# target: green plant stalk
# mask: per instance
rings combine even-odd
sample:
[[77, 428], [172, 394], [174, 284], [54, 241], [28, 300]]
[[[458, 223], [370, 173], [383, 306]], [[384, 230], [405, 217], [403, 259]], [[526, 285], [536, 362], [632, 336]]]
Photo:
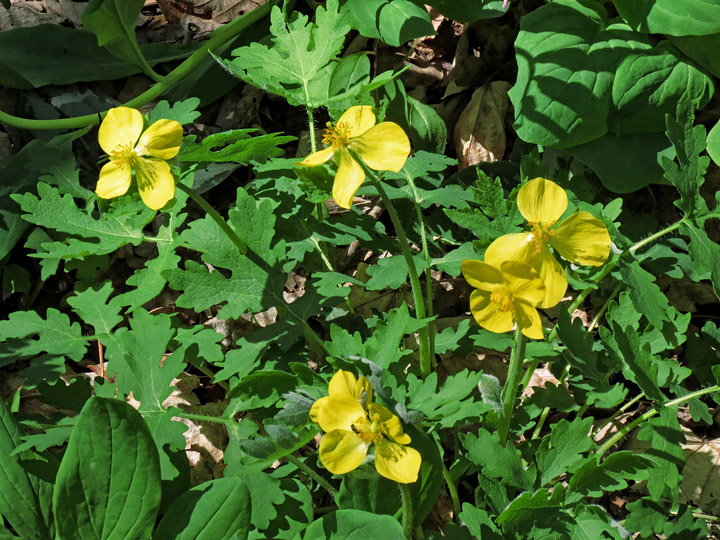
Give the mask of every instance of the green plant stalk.
[[594, 430], [594, 434], [598, 434], [600, 432], [608, 425], [616, 419], [634, 404], [645, 396], [645, 392], [641, 392], [626, 403], [612, 416], [607, 419], [597, 427]]
[[[648, 411], [633, 421], [627, 424], [596, 449], [594, 453], [602, 456], [614, 445], [640, 424], [658, 414], [659, 409], [655, 408]], [[696, 391], [666, 402], [663, 407], [673, 407], [690, 400], [694, 398], [720, 391], [720, 385], [714, 385], [714, 386]]]
[[195, 421], [215, 423], [231, 426], [237, 426], [238, 422], [236, 420], [220, 417], [195, 414], [177, 411], [173, 415]]
[[[267, 15], [278, 0], [272, 0], [262, 5], [214, 31], [212, 38], [168, 74], [146, 91], [124, 104], [126, 107], [138, 108], [157, 98], [179, 82], [190, 73], [212, 52]], [[29, 119], [13, 116], [0, 110], [0, 122], [23, 130], [49, 130], [76, 129], [98, 124], [101, 120], [105, 113], [100, 113], [60, 119], [46, 120]]]
[[408, 540], [412, 540], [413, 532], [413, 514], [412, 499], [408, 485], [399, 483], [398, 484], [401, 493], [402, 507], [402, 526], [405, 536]]
[[[406, 178], [413, 193], [413, 201], [416, 211], [421, 232], [421, 240], [423, 253], [427, 266], [425, 273], [426, 277], [426, 313], [427, 317], [432, 317], [434, 313], [433, 308], [432, 276], [431, 271], [432, 266], [430, 254], [428, 248], [426, 228], [421, 208], [418, 201], [419, 197], [413, 178], [409, 174]], [[431, 359], [435, 357], [435, 326], [433, 320], [428, 323], [428, 332], [430, 355]]]
[[461, 510], [461, 506], [458, 493], [457, 488], [449, 471], [443, 462], [443, 467], [442, 472], [452, 503], [454, 516], [456, 520]]
[[[590, 332], [597, 326], [598, 322], [607, 309], [611, 300], [615, 298], [620, 291], [626, 285], [621, 281], [616, 287], [600, 309], [595, 317], [587, 329], [587, 332]], [[542, 411], [535, 429], [531, 437], [531, 440], [538, 438], [545, 422], [551, 410], [551, 407], [545, 407]], [[558, 380], [563, 382], [568, 375], [571, 368], [571, 364], [567, 363]], [[587, 408], [587, 402], [578, 413], [578, 416], [582, 416]]]
[[207, 213], [239, 250], [243, 254], [247, 254], [247, 247], [237, 234], [219, 214], [209, 203], [194, 190], [180, 182], [176, 182], [176, 187], [183, 191]]
[[[238, 235], [209, 203], [191, 188], [177, 181], [176, 187], [183, 191], [205, 211], [215, 222], [239, 250], [241, 254], [250, 256], [252, 253]], [[284, 299], [278, 298], [278, 300], [283, 302], [283, 307], [295, 318], [301, 323], [306, 330], [305, 335], [319, 347], [319, 349], [327, 353], [327, 350], [324, 344], [308, 324], [306, 320], [295, 313], [295, 312], [289, 304], [284, 303]]]
[[507, 379], [501, 395], [502, 409], [498, 422], [498, 435], [500, 443], [503, 447], [506, 445], [510, 424], [523, 369], [523, 360], [525, 355], [526, 339], [518, 326], [515, 332], [515, 343], [511, 352], [510, 360]]
[[[625, 256], [634, 255], [637, 250], [665, 235], [678, 229], [687, 219], [687, 215], [679, 221], [636, 243], [625, 251], [615, 260], [607, 264], [593, 279], [594, 285], [582, 290], [568, 308], [568, 313], [573, 313], [582, 303], [591, 291], [595, 289], [597, 284], [615, 269], [618, 263], [619, 258]], [[521, 384], [524, 391], [539, 363], [537, 360], [532, 360], [529, 365]], [[548, 342], [552, 342], [557, 335], [557, 325], [552, 330], [547, 339]]]
[[294, 465], [327, 491], [336, 500], [338, 496], [338, 491], [328, 482], [323, 478], [314, 470], [292, 454], [288, 454], [286, 457], [288, 461]]
[[[357, 160], [361, 165], [377, 190], [387, 209], [397, 233], [400, 246], [408, 268], [416, 314], [417, 318], [421, 320], [426, 318], [425, 304], [417, 271], [409, 243], [400, 219], [390, 198], [385, 191], [379, 180], [361, 161]], [[428, 327], [424, 326], [418, 330], [421, 376], [424, 380], [431, 372], [431, 362]]]

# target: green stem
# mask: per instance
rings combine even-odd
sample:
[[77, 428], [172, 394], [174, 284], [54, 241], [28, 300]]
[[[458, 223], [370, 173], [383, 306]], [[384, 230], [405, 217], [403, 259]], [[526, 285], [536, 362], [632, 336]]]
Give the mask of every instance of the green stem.
[[336, 500], [338, 496], [338, 491], [327, 481], [323, 478], [314, 470], [302, 461], [289, 453], [286, 457], [288, 461], [304, 472], [308, 476], [312, 478], [316, 483], [322, 487]]
[[315, 129], [314, 122], [313, 110], [310, 106], [306, 106], [307, 118], [308, 116], [309, 136], [311, 149], [311, 153], [315, 153], [317, 150], [317, 146]]
[[413, 532], [413, 514], [412, 499], [408, 485], [399, 483], [398, 485], [401, 493], [402, 507], [402, 526], [405, 536], [408, 540], [412, 540]]
[[511, 352], [510, 360], [507, 379], [501, 395], [502, 409], [498, 423], [498, 434], [499, 440], [502, 446], [506, 446], [510, 423], [515, 404], [518, 389], [522, 373], [523, 360], [525, 355], [526, 340], [519, 327], [515, 330], [515, 343]]
[[201, 415], [183, 412], [177, 412], [173, 414], [179, 417], [197, 421], [215, 423], [226, 425], [238, 426], [238, 421], [221, 417], [213, 416]]
[[[658, 407], [648, 411], [633, 421], [625, 425], [604, 443], [595, 450], [595, 453], [601, 456], [607, 452], [608, 450], [640, 424], [659, 413]], [[662, 406], [666, 407], [673, 407], [697, 397], [715, 392], [720, 391], [720, 385], [716, 385], [711, 387], [699, 390], [685, 395], [669, 401]]]
[[193, 189], [180, 182], [176, 182], [176, 187], [183, 191], [209, 215], [226, 235], [236, 246], [242, 254], [247, 254], [247, 247], [237, 234], [211, 205]]
[[615, 420], [634, 404], [645, 396], [645, 392], [642, 392], [636, 396], [626, 403], [612, 416], [607, 419], [597, 427], [594, 430], [594, 434], [598, 434], [608, 425]]
[[[609, 304], [625, 286], [625, 282], [620, 282], [615, 288], [598, 312], [596, 316], [588, 327], [586, 332], [590, 332], [597, 326], [598, 322], [608, 308]], [[544, 407], [532, 436], [531, 439], [535, 439], [539, 437], [540, 433], [550, 411], [550, 407]], [[565, 367], [562, 373], [558, 379], [560, 383], [565, 380], [569, 373], [572, 366], [568, 363]], [[588, 406], [586, 402], [577, 414], [580, 418], [584, 413]], [[530, 373], [532, 374], [535, 370], [533, 369]], [[526, 387], [523, 384], [523, 389]]]
[[[198, 364], [191, 364], [194, 366], [206, 375], [211, 378], [211, 382], [214, 378], [215, 374], [212, 370], [207, 367], [207, 362], [203, 360]], [[230, 389], [229, 384], [225, 381], [216, 381], [224, 390], [229, 391]]]
[[[620, 258], [626, 256], [634, 255], [636, 251], [667, 234], [678, 229], [686, 220], [687, 215], [679, 221], [636, 243], [625, 251], [616, 259], [605, 266], [593, 279], [593, 284], [582, 291], [573, 301], [568, 308], [568, 312], [572, 314], [582, 303], [591, 291], [595, 289], [598, 283], [614, 270], [617, 265]], [[537, 360], [533, 360], [529, 365], [521, 384], [524, 391], [539, 363]], [[551, 343], [557, 336], [557, 326], [555, 326], [546, 340]]]
[[[204, 210], [216, 223], [220, 228], [236, 246], [242, 254], [251, 259], [254, 263], [268, 272], [273, 272], [264, 260], [247, 247], [237, 234], [210, 204], [190, 187], [178, 182], [175, 186], [184, 192]], [[329, 354], [324, 344], [304, 318], [295, 312], [290, 304], [287, 304], [282, 296], [272, 295], [280, 302], [290, 315], [296, 319], [306, 330], [305, 335], [311, 341], [322, 351]]]
[[[161, 95], [193, 71], [212, 51], [217, 49], [267, 15], [277, 0], [272, 0], [264, 4], [214, 31], [211, 38], [182, 63], [146, 91], [125, 104], [126, 107], [138, 108], [148, 103]], [[28, 119], [14, 116], [0, 111], [0, 122], [8, 125], [27, 130], [52, 130], [75, 129], [98, 124], [105, 113], [100, 113], [60, 119], [46, 120]]]
[[461, 510], [461, 506], [458, 493], [457, 488], [449, 471], [443, 462], [443, 466], [442, 473], [452, 502], [454, 515], [456, 520]]
[[[427, 317], [432, 317], [434, 313], [433, 308], [432, 276], [431, 271], [432, 266], [430, 254], [428, 247], [426, 228], [419, 201], [419, 196], [413, 178], [407, 174], [406, 178], [413, 193], [413, 201], [420, 226], [422, 249], [427, 266], [425, 273], [426, 277], [426, 313]], [[431, 358], [435, 358], [435, 326], [433, 320], [428, 323], [429, 353]]]
[[[397, 233], [399, 243], [408, 268], [416, 314], [417, 318], [421, 320], [426, 318], [425, 304], [419, 279], [409, 242], [399, 217], [392, 202], [376, 176], [362, 164], [366, 173], [376, 188], [387, 209]], [[418, 330], [421, 376], [424, 380], [431, 372], [431, 362], [428, 327], [424, 326]]]

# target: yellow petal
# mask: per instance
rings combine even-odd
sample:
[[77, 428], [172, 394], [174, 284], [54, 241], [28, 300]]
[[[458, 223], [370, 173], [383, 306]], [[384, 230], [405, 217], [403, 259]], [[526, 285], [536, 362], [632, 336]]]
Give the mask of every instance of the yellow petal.
[[567, 196], [566, 191], [552, 181], [542, 178], [536, 178], [526, 183], [518, 193], [517, 202], [518, 208], [523, 216], [531, 223], [541, 223], [547, 228], [553, 224], [560, 218], [567, 208]]
[[351, 372], [342, 370], [338, 370], [331, 379], [328, 386], [328, 395], [349, 395], [356, 399], [357, 399], [357, 391], [356, 387], [358, 382], [356, 376]]
[[321, 439], [319, 449], [320, 460], [329, 471], [334, 474], [344, 474], [355, 469], [362, 463], [366, 456], [369, 445], [361, 440], [353, 431], [335, 430], [324, 435]]
[[545, 297], [546, 292], [546, 288], [538, 272], [528, 265], [524, 263], [516, 261], [506, 261], [501, 264], [500, 268], [503, 273], [506, 282], [507, 290], [512, 294], [515, 299], [521, 299], [527, 301], [530, 305], [535, 306], [539, 305]]
[[510, 310], [504, 312], [498, 310], [494, 304], [490, 301], [490, 293], [477, 289], [471, 293], [470, 300], [470, 309], [475, 319], [479, 325], [489, 331], [496, 333], [504, 333], [509, 331], [514, 327], [513, 312]]
[[183, 134], [183, 130], [181, 124], [177, 121], [166, 119], [161, 119], [152, 124], [141, 136], [136, 146], [137, 154], [141, 156], [146, 155], [165, 160], [175, 157], [179, 151]]
[[533, 260], [531, 265], [540, 275], [540, 277], [545, 285], [545, 299], [537, 306], [541, 308], [549, 308], [558, 304], [564, 296], [568, 286], [565, 271], [549, 250], [547, 246], [543, 247]]
[[299, 162], [295, 162], [294, 165], [302, 166], [307, 167], [313, 167], [324, 163], [330, 159], [333, 155], [335, 151], [333, 147], [329, 147], [322, 150], [316, 152], [306, 157], [303, 161]]
[[400, 445], [386, 439], [383, 439], [375, 445], [375, 462], [377, 471], [383, 476], [396, 482], [401, 483], [414, 483], [417, 479], [422, 459], [420, 453], [416, 450], [410, 447]]
[[100, 126], [98, 134], [98, 140], [103, 151], [110, 155], [125, 151], [128, 152], [134, 147], [143, 130], [143, 118], [141, 114], [138, 110], [126, 107], [118, 107], [108, 110], [108, 111]]
[[529, 338], [534, 339], [543, 339], [544, 335], [541, 320], [537, 309], [524, 301], [518, 299], [514, 304], [514, 317], [518, 326], [523, 334]]
[[332, 194], [335, 201], [340, 207], [348, 209], [352, 206], [354, 195], [361, 185], [366, 175], [356, 161], [352, 158], [347, 150], [339, 150], [338, 153], [340, 160], [333, 186]]
[[370, 106], [353, 106], [346, 111], [339, 119], [336, 124], [337, 127], [344, 123], [345, 133], [348, 137], [355, 137], [361, 135], [374, 126], [376, 122], [376, 118]]
[[499, 268], [502, 262], [510, 260], [522, 262], [530, 264], [536, 251], [532, 233], [527, 232], [504, 235], [494, 240], [486, 250], [484, 257], [485, 262], [495, 267]]
[[365, 412], [362, 406], [355, 397], [345, 394], [335, 394], [316, 400], [312, 406], [309, 414], [312, 421], [320, 426], [320, 428], [327, 432], [335, 430], [345, 430], [350, 431], [354, 422], [361, 418], [365, 418]]
[[571, 215], [566, 219], [554, 230], [550, 232], [550, 244], [562, 257], [571, 262], [582, 265], [601, 266], [607, 259], [610, 253], [611, 243], [609, 232], [603, 222], [593, 216], [589, 212], [579, 211]]
[[385, 170], [397, 172], [402, 169], [410, 153], [411, 148], [409, 139], [400, 126], [392, 122], [383, 122], [371, 128], [362, 135], [354, 138], [350, 141], [349, 148], [370, 168], [374, 170]]
[[117, 197], [126, 193], [131, 182], [132, 173], [129, 161], [124, 159], [118, 159], [107, 163], [102, 167], [96, 188], [96, 192], [99, 197], [107, 199]]
[[154, 159], [142, 158], [138, 158], [135, 165], [136, 180], [141, 198], [148, 207], [154, 210], [158, 210], [167, 204], [174, 196], [175, 185], [173, 176], [169, 166], [165, 161]]
[[498, 286], [504, 284], [504, 279], [501, 272], [495, 267], [482, 261], [476, 260], [466, 260], [461, 262], [461, 270], [466, 280], [471, 286], [484, 291], [492, 291]]
[[385, 433], [396, 442], [402, 444], [409, 444], [411, 440], [410, 436], [404, 433], [402, 425], [398, 417], [391, 412], [385, 407], [376, 403], [370, 403], [368, 406], [368, 411], [371, 417], [377, 415], [380, 422], [385, 430]]

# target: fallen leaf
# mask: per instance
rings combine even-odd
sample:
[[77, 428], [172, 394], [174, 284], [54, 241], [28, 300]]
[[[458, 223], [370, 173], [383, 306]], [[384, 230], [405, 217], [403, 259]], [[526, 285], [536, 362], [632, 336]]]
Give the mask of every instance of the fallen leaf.
[[508, 100], [507, 93], [511, 85], [505, 81], [495, 81], [476, 89], [469, 103], [460, 116], [454, 130], [454, 141], [460, 169], [482, 162], [498, 161], [502, 158], [505, 151], [506, 142], [504, 121], [508, 108]]

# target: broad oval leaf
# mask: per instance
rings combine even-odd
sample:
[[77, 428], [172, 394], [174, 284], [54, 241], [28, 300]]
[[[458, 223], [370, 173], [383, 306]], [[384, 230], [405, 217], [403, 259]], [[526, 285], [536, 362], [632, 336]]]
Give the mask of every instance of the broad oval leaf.
[[294, 540], [344, 540], [397, 540], [405, 537], [400, 523], [391, 516], [356, 510], [339, 510], [311, 523], [302, 536], [298, 534]]
[[249, 491], [243, 480], [237, 477], [228, 477], [209, 481], [191, 489], [176, 499], [161, 521], [152, 537], [153, 540], [228, 540], [235, 535], [239, 538], [246, 538], [250, 526], [251, 510], [251, 501]]
[[651, 50], [629, 55], [618, 67], [612, 89], [612, 97], [617, 111], [613, 111], [609, 119], [609, 128], [618, 134], [649, 132], [663, 132], [665, 128], [665, 114], [675, 115], [678, 104], [691, 104], [695, 110], [703, 108], [712, 95], [714, 89], [710, 78], [693, 65], [685, 61], [682, 55], [667, 41], [662, 41]]
[[141, 415], [129, 405], [120, 400], [92, 397], [86, 404], [79, 415], [57, 475], [53, 504], [58, 540], [140, 540], [150, 538], [161, 499], [160, 465], [155, 443]]
[[520, 32], [515, 44], [518, 67], [517, 82], [508, 94], [514, 106], [516, 116], [515, 127], [520, 137], [527, 142], [562, 148], [583, 144], [607, 133], [607, 117], [611, 107], [611, 92], [615, 69], [627, 55], [637, 50], [649, 48], [643, 37], [622, 24], [609, 24], [608, 14], [600, 4], [587, 0], [559, 0], [543, 6], [523, 17]]
[[677, 36], [706, 35], [720, 32], [720, 0], [654, 0], [650, 1], [626, 0], [613, 0], [618, 13], [635, 29], [647, 33], [660, 33]]
[[[33, 478], [19, 463], [18, 458], [28, 457], [24, 455], [10, 456], [20, 443], [20, 431], [4, 401], [0, 399], [0, 453], [3, 457], [0, 461], [0, 522], [3, 515], [12, 528], [26, 540], [49, 540], [51, 536], [46, 523], [37, 479]], [[0, 526], [0, 535], [4, 532]]]

